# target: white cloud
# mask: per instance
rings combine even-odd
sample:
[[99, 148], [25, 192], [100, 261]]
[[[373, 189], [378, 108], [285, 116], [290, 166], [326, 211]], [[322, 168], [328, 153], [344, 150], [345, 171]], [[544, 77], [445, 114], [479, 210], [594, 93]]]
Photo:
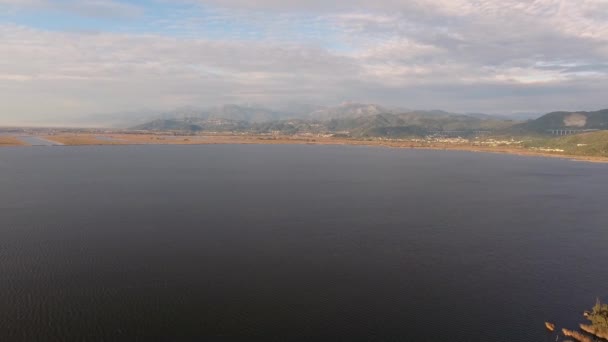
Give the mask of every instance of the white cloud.
[[[90, 112], [109, 111], [147, 107], [167, 108], [186, 105], [201, 105], [243, 101], [268, 102], [293, 97], [313, 97], [342, 88], [339, 83], [357, 75], [357, 68], [348, 58], [331, 55], [319, 48], [267, 43], [255, 43], [243, 41], [215, 41], [199, 39], [181, 39], [154, 35], [98, 34], [47, 32], [19, 26], [0, 26], [0, 85], [5, 91], [0, 93], [0, 108], [10, 109], [29, 115], [54, 115], [72, 113], [76, 110]], [[48, 102], [50, 98], [62, 99], [71, 106], [65, 106], [57, 101]], [[31, 105], [32, 101], [39, 104], [38, 109]]]
[[49, 11], [47, 10], [64, 12], [86, 17], [101, 18], [133, 18], [143, 15], [143, 9], [135, 5], [119, 1], [111, 0], [0, 0], [0, 11], [3, 6], [14, 11], [25, 10]]
[[[347, 100], [383, 102], [417, 108], [441, 108], [449, 110], [498, 112], [535, 108], [539, 111], [559, 109], [592, 109], [606, 106], [603, 95], [608, 83], [608, 0], [495, 0], [337, 1], [209, 0], [200, 11], [194, 8], [174, 13], [154, 22], [174, 32], [189, 32], [181, 37], [165, 34], [136, 34], [55, 32], [7, 24], [0, 27], [0, 111], [30, 115], [116, 111], [143, 108], [168, 108], [185, 105], [203, 105], [236, 102], [274, 103], [295, 101], [329, 103]], [[43, 9], [64, 10], [86, 16], [124, 14], [137, 15], [141, 10], [119, 1], [0, 0], [0, 4]]]

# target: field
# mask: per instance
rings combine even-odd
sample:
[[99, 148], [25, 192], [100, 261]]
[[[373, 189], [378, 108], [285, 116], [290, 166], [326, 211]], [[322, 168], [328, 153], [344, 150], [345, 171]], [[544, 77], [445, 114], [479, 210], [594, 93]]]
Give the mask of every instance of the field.
[[101, 135], [85, 134], [57, 134], [59, 135], [46, 136], [43, 138], [69, 145], [128, 145], [141, 144], [164, 145], [193, 145], [216, 144], [303, 144], [320, 142], [324, 144], [339, 143], [336, 139], [326, 138], [316, 138], [312, 139], [283, 136], [281, 137], [272, 137], [252, 135], [234, 135], [230, 134], [214, 135], [199, 135], [195, 136], [181, 135], [139, 134], [105, 134]]
[[0, 136], [0, 146], [21, 146], [26, 145], [18, 139], [14, 137], [10, 136]]
[[118, 141], [100, 139], [98, 135], [86, 134], [60, 134], [58, 135], [44, 136], [45, 139], [61, 143], [65, 145], [73, 146], [90, 145], [120, 145], [125, 143]]

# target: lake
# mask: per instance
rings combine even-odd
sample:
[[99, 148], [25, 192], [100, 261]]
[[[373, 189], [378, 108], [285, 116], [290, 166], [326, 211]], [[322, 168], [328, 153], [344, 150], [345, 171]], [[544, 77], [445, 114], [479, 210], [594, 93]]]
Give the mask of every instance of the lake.
[[555, 341], [555, 336], [544, 330], [544, 320], [574, 329], [598, 296], [608, 301], [608, 165], [555, 159], [450, 151], [431, 151], [347, 146], [213, 145], [191, 146], [22, 147], [0, 150], [0, 341], [115, 341], [204, 341], [236, 338], [269, 341], [303, 340], [432, 341]]

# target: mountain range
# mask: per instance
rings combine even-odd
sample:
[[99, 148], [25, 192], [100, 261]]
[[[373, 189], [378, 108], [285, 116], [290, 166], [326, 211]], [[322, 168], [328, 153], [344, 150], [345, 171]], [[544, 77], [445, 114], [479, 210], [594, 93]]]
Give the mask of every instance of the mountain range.
[[206, 111], [172, 113], [155, 120], [133, 127], [137, 130], [156, 131], [236, 131], [256, 133], [280, 133], [284, 134], [307, 133], [341, 133], [356, 137], [383, 136], [399, 137], [412, 135], [419, 136], [428, 134], [435, 131], [472, 131], [505, 129], [514, 125], [514, 121], [481, 114], [471, 115], [452, 113], [437, 110], [431, 111], [409, 111], [402, 109], [395, 109], [373, 104], [346, 103], [338, 106], [318, 109], [306, 114], [292, 115], [257, 107], [249, 107], [233, 105], [218, 106]]
[[438, 110], [428, 111], [415, 111], [392, 108], [371, 104], [344, 103], [338, 106], [321, 108], [309, 112], [289, 113], [251, 106], [227, 105], [215, 107], [205, 110], [194, 110], [166, 113], [158, 119], [131, 127], [136, 130], [155, 131], [204, 131], [295, 134], [300, 133], [319, 133], [344, 134], [355, 137], [394, 137], [423, 136], [431, 134], [455, 132], [461, 135], [470, 135], [477, 134], [481, 131], [498, 134], [549, 134], [550, 129], [608, 129], [608, 110], [593, 112], [553, 112], [533, 120], [524, 121], [478, 113], [470, 114], [452, 113]]

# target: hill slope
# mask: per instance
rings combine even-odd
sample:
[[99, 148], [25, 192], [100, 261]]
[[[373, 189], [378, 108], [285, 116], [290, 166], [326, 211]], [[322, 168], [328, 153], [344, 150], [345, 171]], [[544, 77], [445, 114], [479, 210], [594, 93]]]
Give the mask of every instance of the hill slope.
[[484, 119], [468, 116], [435, 111], [431, 112], [423, 112], [419, 111], [399, 114], [381, 114], [350, 119], [334, 119], [327, 123], [327, 129], [334, 131], [349, 131], [354, 136], [402, 137], [405, 136], [421, 136], [429, 134], [436, 131], [462, 131], [463, 135], [472, 134], [474, 131], [483, 130], [493, 131], [507, 128], [513, 125], [514, 122], [492, 118]]
[[235, 131], [257, 133], [277, 133], [285, 134], [310, 133], [341, 133], [356, 137], [389, 137], [396, 138], [412, 136], [423, 136], [444, 131], [457, 131], [459, 135], [471, 135], [480, 130], [489, 131], [497, 131], [512, 126], [514, 122], [493, 118], [481, 118], [438, 111], [423, 111], [398, 114], [386, 113], [370, 114], [378, 108], [374, 107], [361, 116], [356, 117], [336, 118], [329, 120], [294, 119], [282, 120], [274, 120], [263, 122], [252, 122], [244, 120], [224, 119], [217, 119], [210, 117], [191, 117], [180, 119], [157, 120], [134, 128], [140, 130], [146, 130], [225, 131]]
[[512, 130], [519, 132], [531, 132], [545, 134], [552, 129], [608, 129], [608, 109], [589, 112], [568, 112], [562, 111], [549, 113], [535, 120], [530, 121], [514, 126]]
[[393, 110], [377, 105], [371, 104], [346, 103], [338, 106], [324, 108], [311, 112], [307, 117], [308, 119], [325, 121], [328, 120], [346, 118], [353, 118], [377, 115], [383, 113], [393, 113]]
[[[227, 105], [218, 106], [192, 113], [193, 112], [181, 114], [182, 118], [187, 118], [194, 122], [198, 121], [200, 122], [216, 120], [244, 121], [249, 122], [266, 122], [280, 119], [283, 114], [261, 107], [243, 106], [231, 104], [225, 104]], [[175, 114], [175, 117], [179, 117], [179, 114]]]
[[574, 155], [591, 156], [608, 156], [608, 130], [603, 130], [594, 132], [580, 134], [568, 136], [548, 138], [539, 138], [526, 143], [526, 147], [531, 147], [557, 149], [563, 150], [566, 153]]

